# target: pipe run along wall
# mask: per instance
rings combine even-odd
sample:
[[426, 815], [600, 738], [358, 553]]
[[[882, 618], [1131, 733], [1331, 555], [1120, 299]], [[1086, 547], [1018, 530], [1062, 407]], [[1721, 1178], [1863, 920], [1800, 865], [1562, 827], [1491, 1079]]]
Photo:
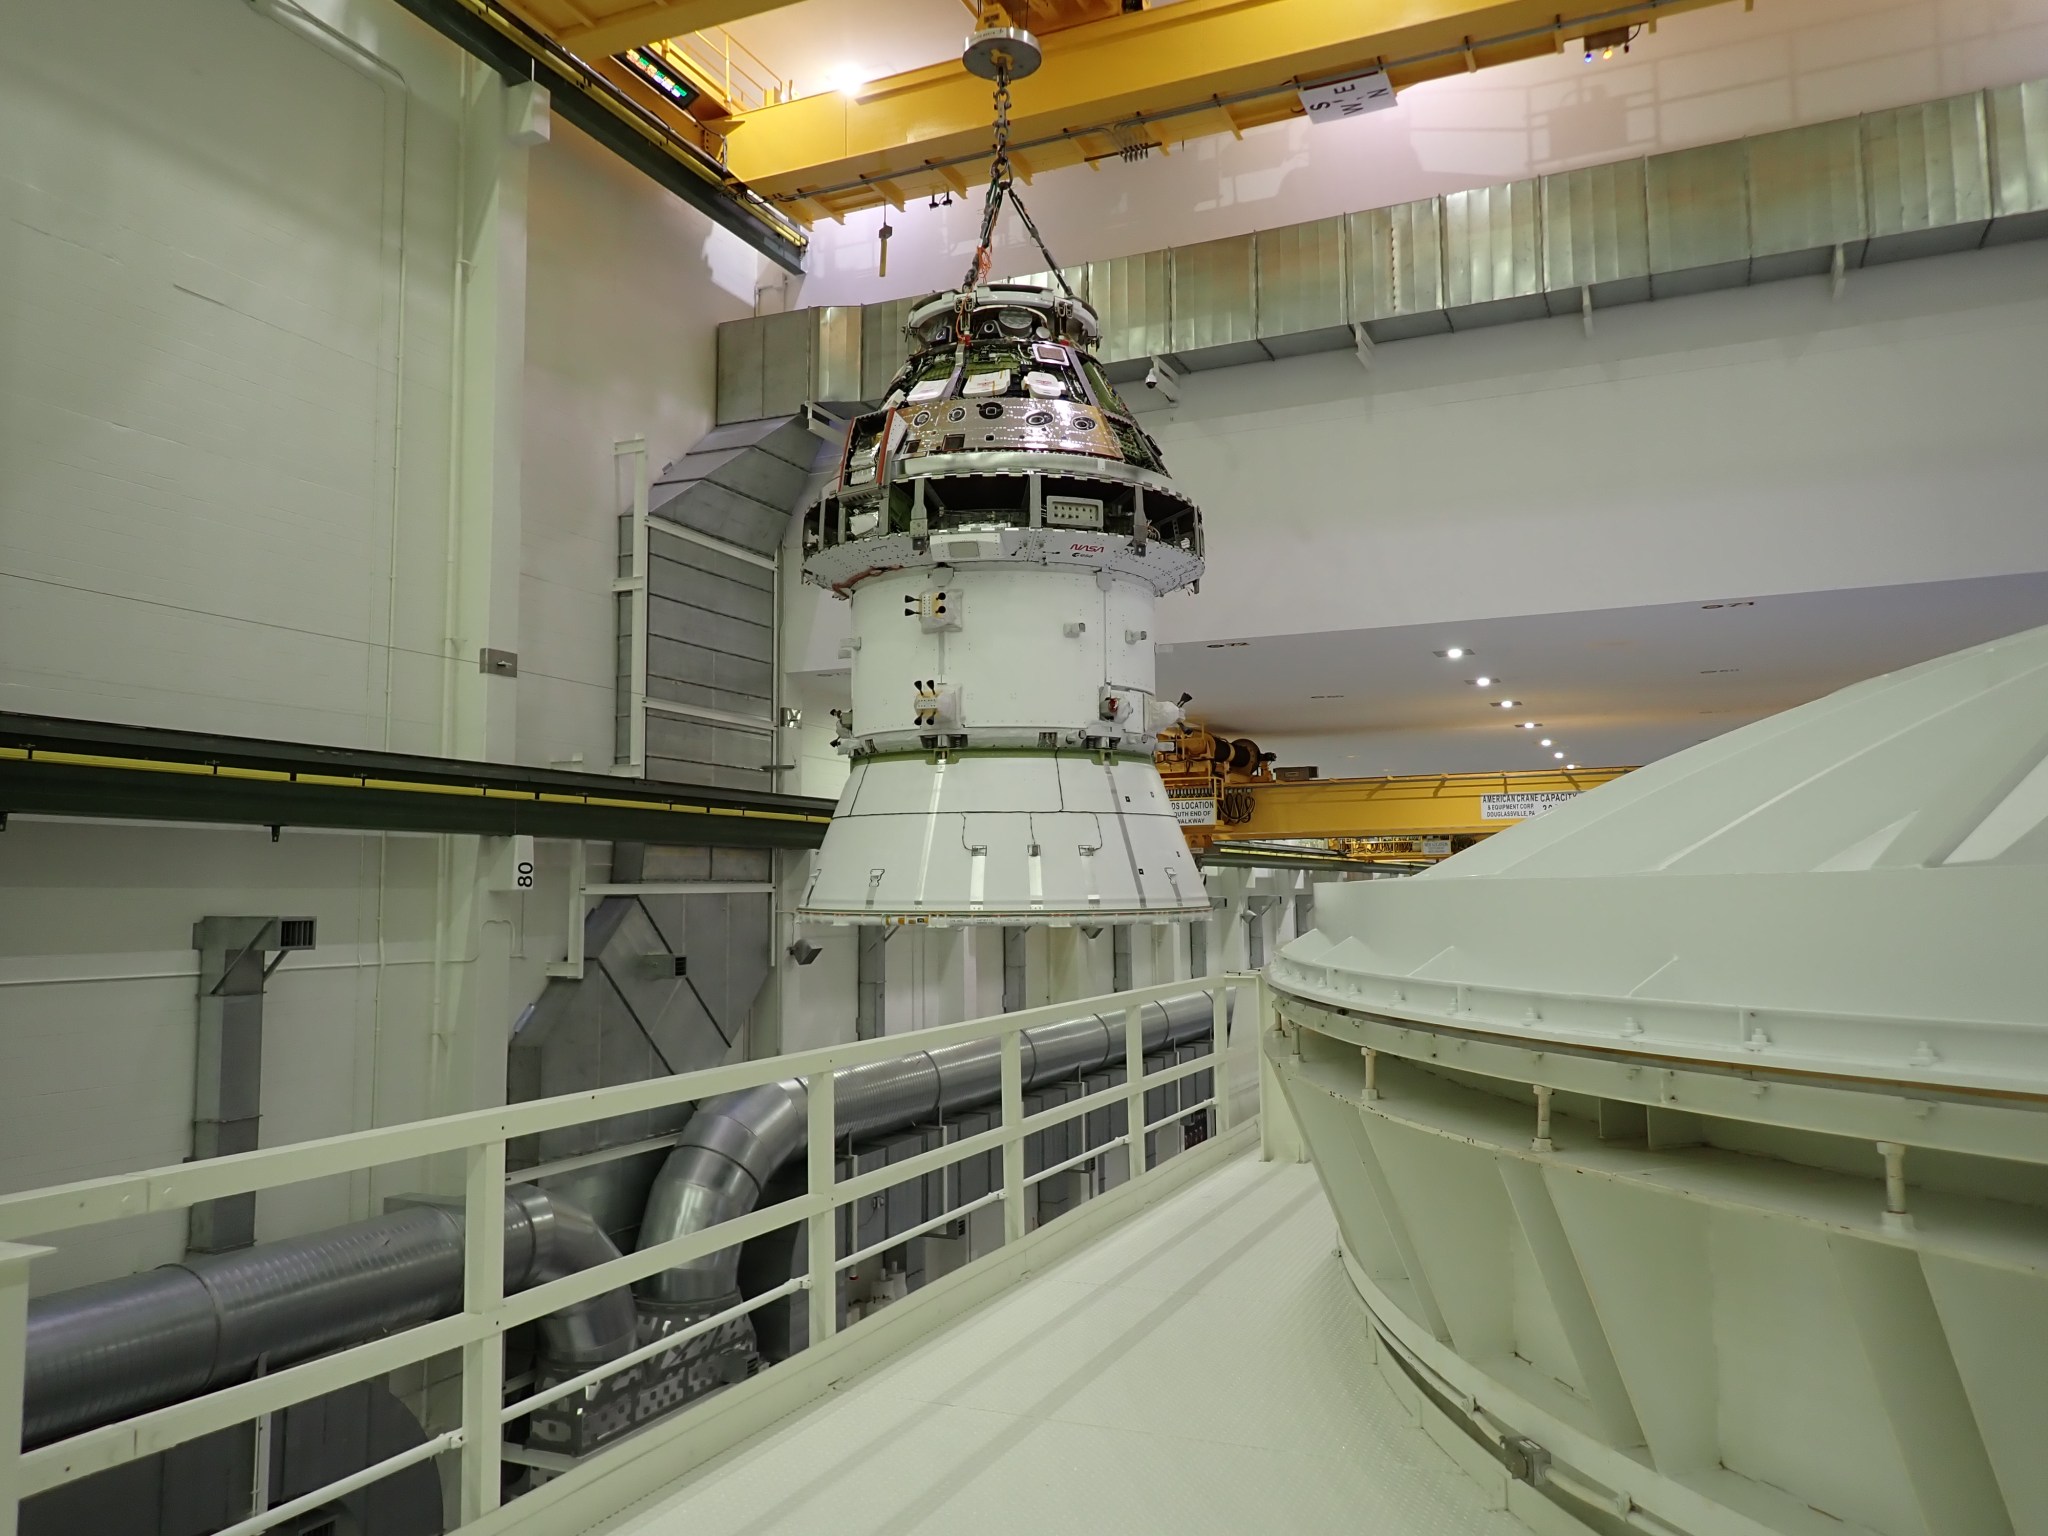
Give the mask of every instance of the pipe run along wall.
[[[447, 1315], [462, 1305], [464, 1220], [459, 1210], [420, 1204], [329, 1231], [217, 1255], [192, 1255], [180, 1263], [32, 1302], [28, 1321], [23, 1443], [31, 1447], [244, 1379], [261, 1362], [271, 1368]], [[618, 1250], [584, 1212], [529, 1185], [507, 1190], [504, 1289], [513, 1293], [619, 1257]], [[634, 1347], [636, 1316], [630, 1291], [621, 1286], [540, 1321], [545, 1365], [575, 1372], [615, 1358]]]
[[[329, 1231], [218, 1255], [192, 1255], [180, 1264], [43, 1298], [31, 1304], [28, 1326], [23, 1442], [42, 1444], [244, 1379], [260, 1364], [273, 1368], [450, 1314], [461, 1306], [464, 1220], [457, 1209], [422, 1203]], [[655, 1183], [641, 1227], [642, 1248], [752, 1211], [772, 1175], [806, 1144], [807, 1093], [801, 1080], [787, 1080], [707, 1100], [698, 1106]], [[835, 1074], [837, 1124], [842, 1135], [859, 1139], [996, 1099], [1000, 1091], [1000, 1043], [989, 1040], [908, 1055]], [[583, 1210], [525, 1184], [507, 1190], [504, 1289], [515, 1292], [618, 1258], [618, 1249]], [[619, 1357], [635, 1346], [637, 1317], [633, 1294], [621, 1286], [541, 1320], [543, 1367], [571, 1374]], [[1121, 1011], [1080, 1017], [1021, 1033], [1026, 1088], [1096, 1071], [1124, 1053]], [[644, 1285], [650, 1304], [705, 1310], [737, 1292], [737, 1246], [656, 1276]], [[1144, 1049], [1149, 1052], [1203, 1036], [1211, 1027], [1211, 994], [1202, 992], [1143, 1007]]]
[[[805, 1148], [809, 1099], [802, 1080], [790, 1079], [707, 1100], [699, 1106], [654, 1182], [637, 1244], [643, 1250], [741, 1216], [753, 1210], [775, 1172]], [[840, 1137], [859, 1139], [995, 1100], [1000, 1094], [1001, 1046], [995, 1039], [931, 1050], [834, 1074], [835, 1123]], [[1124, 1055], [1124, 1018], [1121, 1011], [1089, 1014], [1020, 1033], [1024, 1086], [1029, 1089], [1098, 1070]], [[702, 1257], [641, 1282], [642, 1297], [653, 1305], [709, 1314], [737, 1298], [740, 1249], [734, 1246]], [[1212, 1026], [1212, 993], [1205, 991], [1143, 1006], [1144, 1050], [1150, 1052], [1203, 1036]]]

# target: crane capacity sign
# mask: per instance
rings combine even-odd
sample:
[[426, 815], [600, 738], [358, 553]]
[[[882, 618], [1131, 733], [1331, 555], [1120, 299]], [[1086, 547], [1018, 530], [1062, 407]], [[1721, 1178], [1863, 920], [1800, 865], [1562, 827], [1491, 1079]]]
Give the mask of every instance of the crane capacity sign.
[[1581, 791], [1559, 791], [1555, 792], [1523, 792], [1480, 795], [1481, 819], [1490, 821], [1527, 819], [1544, 813], [1577, 797]]
[[1332, 122], [1396, 106], [1395, 92], [1384, 71], [1376, 70], [1362, 75], [1299, 88], [1299, 98], [1312, 123]]

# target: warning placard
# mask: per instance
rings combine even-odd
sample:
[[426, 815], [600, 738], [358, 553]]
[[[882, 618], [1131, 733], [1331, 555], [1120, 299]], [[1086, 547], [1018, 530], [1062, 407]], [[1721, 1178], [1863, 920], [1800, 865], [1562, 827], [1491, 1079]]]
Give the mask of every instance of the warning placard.
[[1578, 796], [1579, 791], [1560, 791], [1556, 792], [1526, 792], [1481, 795], [1481, 817], [1485, 820], [1521, 820], [1540, 815]]

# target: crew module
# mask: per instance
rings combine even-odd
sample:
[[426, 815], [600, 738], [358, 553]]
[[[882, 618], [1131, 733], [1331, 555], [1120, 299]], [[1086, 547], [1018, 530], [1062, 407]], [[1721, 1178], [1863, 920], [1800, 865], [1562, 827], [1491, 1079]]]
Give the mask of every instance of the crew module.
[[841, 713], [839, 743], [853, 765], [799, 912], [806, 919], [842, 922], [1113, 922], [1207, 914], [1208, 900], [1153, 761], [1156, 733], [1180, 713], [1154, 697], [1154, 601], [1198, 581], [1203, 569], [1200, 511], [1169, 480], [1159, 449], [1120, 399], [1093, 353], [1101, 332], [1095, 312], [1073, 295], [1033, 284], [980, 283], [937, 295], [914, 308], [905, 327], [912, 353], [878, 409], [852, 422], [835, 481], [805, 519], [805, 576], [853, 603], [852, 710]]

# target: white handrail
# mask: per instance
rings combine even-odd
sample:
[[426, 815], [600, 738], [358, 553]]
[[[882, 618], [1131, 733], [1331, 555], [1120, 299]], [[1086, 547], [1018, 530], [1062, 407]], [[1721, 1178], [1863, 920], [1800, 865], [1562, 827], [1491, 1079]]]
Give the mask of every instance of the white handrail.
[[898, 1058], [907, 1053], [1000, 1037], [1095, 1011], [1159, 1001], [1215, 986], [1243, 989], [1256, 979], [1247, 972], [1193, 978], [923, 1030], [913, 1036], [888, 1036], [646, 1081], [414, 1122], [0, 1196], [0, 1241], [15, 1241], [142, 1214], [181, 1209], [213, 1199], [349, 1172], [469, 1150], [486, 1141], [532, 1136], [592, 1121], [671, 1107], [766, 1083]]
[[[249, 1536], [428, 1457], [459, 1449], [461, 1521], [470, 1525], [498, 1507], [503, 1425], [674, 1349], [774, 1301], [808, 1290], [812, 1343], [828, 1339], [837, 1327], [837, 1272], [998, 1200], [1004, 1207], [1005, 1242], [1023, 1237], [1028, 1191], [1046, 1177], [1128, 1145], [1132, 1181], [1147, 1177], [1145, 1136], [1192, 1114], [1214, 1108], [1220, 1132], [1229, 1130], [1231, 1057], [1224, 1031], [1213, 1028], [1209, 1052], [1149, 1074], [1144, 1071], [1143, 1007], [1207, 987], [1215, 991], [1212, 1025], [1226, 1019], [1227, 994], [1263, 993], [1255, 974], [1186, 979], [947, 1026], [595, 1091], [0, 1197], [0, 1242], [416, 1158], [458, 1152], [464, 1155], [465, 1277], [461, 1312], [24, 1452], [0, 1443], [0, 1530], [11, 1529], [19, 1499], [453, 1350], [463, 1357], [462, 1424], [414, 1449], [246, 1520], [222, 1536]], [[808, 1183], [803, 1195], [507, 1297], [503, 1292], [505, 1153], [508, 1139], [648, 1109], [664, 1108], [793, 1077], [808, 1082]], [[810, 1223], [806, 1272], [778, 1287], [508, 1406], [504, 1398], [502, 1338], [507, 1329], [800, 1221]], [[987, 1038], [1001, 1040], [1000, 1126], [845, 1181], [837, 1178], [834, 1071]], [[1092, 1011], [1125, 1017], [1125, 1083], [1024, 1116], [1021, 1032]], [[835, 1212], [841, 1206], [998, 1149], [1003, 1157], [1003, 1187], [847, 1259], [838, 1257]], [[1140, 1134], [1125, 1133], [1027, 1178], [1023, 1171], [1025, 1138], [1121, 1102]], [[1146, 1124], [1144, 1095], [1209, 1070], [1216, 1073], [1210, 1097]], [[0, 1382], [19, 1381], [25, 1331], [0, 1325]], [[1252, 1022], [1241, 1009], [1239, 1041], [1253, 1039]]]

